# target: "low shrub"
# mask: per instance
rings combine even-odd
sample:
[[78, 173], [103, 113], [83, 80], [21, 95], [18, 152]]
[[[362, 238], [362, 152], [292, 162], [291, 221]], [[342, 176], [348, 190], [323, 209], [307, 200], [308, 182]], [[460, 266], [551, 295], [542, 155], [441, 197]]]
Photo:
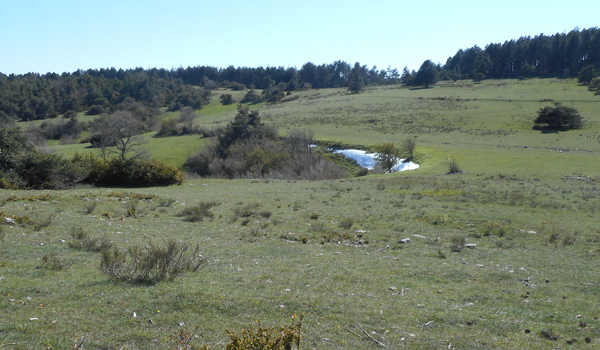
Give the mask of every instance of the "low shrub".
[[501, 226], [496, 223], [490, 222], [483, 228], [482, 233], [483, 236], [494, 236], [503, 237], [507, 234], [507, 230], [506, 228]]
[[574, 234], [568, 234], [563, 236], [562, 241], [563, 246], [567, 246], [575, 244], [576, 238]]
[[459, 252], [463, 250], [466, 244], [466, 238], [463, 236], [453, 236], [451, 239], [451, 243], [450, 250], [454, 252]]
[[57, 271], [61, 271], [67, 268], [70, 264], [69, 262], [65, 261], [62, 259], [57, 255], [53, 253], [49, 253], [51, 254], [46, 254], [42, 259], [42, 263], [40, 267], [40, 268], [48, 270]]
[[177, 201], [171, 198], [160, 198], [159, 201], [158, 205], [161, 207], [169, 207]]
[[278, 330], [272, 327], [263, 327], [259, 320], [257, 329], [254, 331], [251, 325], [247, 329], [243, 329], [241, 337], [237, 335], [232, 331], [226, 330], [231, 339], [230, 343], [226, 345], [225, 350], [247, 350], [258, 349], [281, 350], [300, 350], [302, 337], [301, 330], [303, 316], [298, 317], [295, 313], [292, 317], [292, 322], [288, 325], [283, 326]]
[[70, 235], [75, 239], [80, 240], [84, 238], [88, 235], [81, 226], [76, 226], [71, 229]]
[[38, 219], [34, 221], [33, 228], [35, 231], [39, 231], [44, 228], [48, 227], [52, 222], [54, 217], [54, 213], [52, 213], [45, 219]]
[[130, 248], [126, 251], [116, 249], [103, 251], [100, 266], [100, 270], [114, 280], [118, 280], [133, 284], [154, 284], [166, 280], [172, 280], [179, 275], [187, 271], [195, 272], [206, 263], [206, 259], [199, 254], [200, 250], [200, 245], [190, 250], [190, 245], [180, 242], [171, 240], [162, 245], [156, 245], [151, 242], [143, 248], [135, 246]]
[[234, 208], [233, 209], [234, 215], [238, 218], [243, 217], [241, 218], [246, 218], [251, 216], [255, 214], [255, 209], [256, 209], [261, 205], [258, 203], [249, 203], [251, 204], [243, 205], [239, 205]]
[[220, 204], [216, 202], [200, 202], [199, 204], [191, 207], [184, 208], [179, 214], [179, 216], [184, 217], [184, 221], [193, 222], [203, 221], [207, 218], [213, 219], [214, 215], [210, 210], [211, 208]]
[[24, 227], [29, 225], [33, 223], [34, 221], [27, 215], [7, 215], [3, 212], [0, 212], [0, 219], [2, 219], [2, 223], [5, 223], [11, 225], [19, 225]]
[[17, 177], [13, 183], [20, 188], [35, 189], [63, 189], [81, 182], [87, 176], [88, 170], [84, 164], [79, 163], [63, 159], [60, 155], [52, 154], [30, 153], [20, 159], [14, 172]]
[[84, 249], [90, 251], [96, 251], [96, 252], [109, 250], [114, 244], [106, 237], [92, 237], [79, 226], [72, 228], [70, 234], [74, 240], [68, 243], [69, 247], [76, 249]]
[[129, 217], [133, 217], [137, 218], [138, 212], [138, 201], [134, 200], [126, 203], [126, 216]]
[[96, 161], [86, 181], [93, 184], [103, 186], [156, 186], [179, 185], [185, 182], [185, 178], [182, 172], [173, 166], [168, 165], [155, 160], [149, 161], [131, 158], [127, 159], [114, 158], [106, 161], [100, 160]]
[[368, 169], [364, 167], [360, 167], [358, 171], [356, 172], [354, 176], [356, 177], [360, 177], [365, 176], [369, 174], [369, 170]]
[[94, 211], [97, 205], [97, 202], [90, 202], [90, 203], [84, 206], [85, 215], [86, 214], [92, 214]]
[[446, 173], [451, 174], [458, 174], [462, 173], [462, 170], [459, 165], [457, 161], [454, 157], [449, 157], [445, 162], [446, 167], [447, 165], [448, 172]]
[[345, 218], [343, 219], [342, 219], [339, 225], [342, 228], [348, 230], [353, 226], [354, 222], [355, 221], [351, 218]]
[[260, 210], [259, 215], [262, 217], [266, 219], [269, 219], [271, 217], [272, 213], [269, 211], [261, 211]]

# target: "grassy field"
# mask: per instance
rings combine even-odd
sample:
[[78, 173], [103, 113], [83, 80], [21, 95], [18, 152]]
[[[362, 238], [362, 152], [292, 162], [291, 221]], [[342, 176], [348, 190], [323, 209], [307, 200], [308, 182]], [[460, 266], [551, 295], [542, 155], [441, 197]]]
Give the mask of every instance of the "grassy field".
[[[360, 95], [348, 95], [343, 89], [296, 92], [282, 104], [259, 106], [263, 121], [277, 123], [282, 133], [294, 128], [313, 128], [318, 139], [342, 141], [361, 146], [418, 136], [417, 157], [422, 166], [418, 171], [321, 182], [260, 180], [192, 180], [181, 186], [137, 189], [84, 188], [62, 191], [0, 191], [0, 214], [23, 224], [0, 223], [0, 311], [0, 346], [17, 349], [71, 348], [85, 337], [86, 349], [177, 349], [171, 335], [186, 327], [197, 330], [190, 344], [223, 348], [229, 339], [225, 328], [238, 333], [250, 324], [284, 325], [294, 313], [305, 314], [303, 349], [405, 348], [410, 349], [506, 349], [575, 347], [594, 350], [600, 346], [599, 272], [600, 242], [600, 187], [599, 138], [600, 100], [572, 80], [538, 80], [441, 83], [432, 89], [373, 88]], [[208, 262], [204, 268], [155, 285], [134, 286], [113, 280], [99, 271], [100, 253], [77, 247], [71, 233], [80, 228], [91, 237], [107, 239], [120, 249], [173, 238], [189, 244], [199, 243]], [[583, 130], [546, 134], [530, 128], [537, 109], [549, 103], [548, 98], [577, 108], [587, 121]], [[181, 165], [187, 151], [201, 147], [204, 140], [191, 137], [150, 139], [150, 151], [162, 160]], [[200, 111], [199, 124], [223, 123], [233, 117], [236, 107], [214, 105]], [[211, 210], [213, 217], [199, 222], [186, 222], [179, 214], [184, 209], [209, 200], [218, 203]], [[446, 176], [445, 159], [453, 155], [466, 173]], [[44, 256], [58, 258], [54, 263], [44, 263]], [[408, 237], [413, 243], [398, 243]]]

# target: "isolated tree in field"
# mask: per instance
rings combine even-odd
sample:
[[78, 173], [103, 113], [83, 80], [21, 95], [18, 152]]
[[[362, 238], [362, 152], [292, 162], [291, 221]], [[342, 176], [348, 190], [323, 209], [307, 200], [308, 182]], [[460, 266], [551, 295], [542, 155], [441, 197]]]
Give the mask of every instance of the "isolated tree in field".
[[246, 103], [250, 102], [251, 103], [255, 103], [260, 102], [261, 98], [261, 96], [253, 89], [251, 89], [245, 94], [244, 99], [240, 102]]
[[400, 150], [392, 143], [383, 143], [377, 147], [377, 155], [375, 158], [376, 164], [387, 172], [392, 172], [393, 168], [396, 164], [400, 158]]
[[437, 69], [434, 63], [430, 60], [426, 60], [421, 66], [418, 71], [415, 78], [415, 85], [425, 85], [426, 88], [435, 83], [437, 79]]
[[192, 130], [193, 124], [194, 121], [197, 116], [197, 115], [193, 108], [189, 106], [187, 106], [180, 111], [180, 113], [178, 121], [183, 124], [185, 128], [188, 132]]
[[408, 137], [402, 142], [401, 147], [401, 152], [403, 159], [404, 157], [404, 162], [408, 162], [411, 161], [414, 157], [414, 152], [416, 148], [416, 138], [414, 137]]
[[564, 128], [569, 129], [580, 129], [583, 125], [583, 119], [575, 108], [563, 106], [561, 103], [557, 102], [554, 107], [550, 106], [543, 107], [538, 110], [538, 116], [534, 121], [536, 127], [545, 126], [550, 129], [560, 129]]
[[90, 124], [90, 128], [92, 132], [91, 141], [93, 146], [101, 148], [103, 152], [117, 154], [122, 160], [126, 160], [128, 153], [134, 153], [134, 158], [141, 158], [146, 156], [146, 151], [140, 147], [147, 143], [142, 136], [140, 122], [136, 120], [130, 112], [124, 111], [119, 111], [111, 115], [104, 114], [94, 119]]
[[364, 87], [364, 82], [361, 75], [361, 68], [360, 64], [356, 61], [354, 68], [352, 69], [350, 73], [348, 85], [348, 89], [351, 93], [355, 93], [356, 94], [361, 92]]
[[234, 103], [234, 102], [233, 98], [231, 94], [222, 94], [220, 97], [221, 103], [224, 105], [229, 105]]

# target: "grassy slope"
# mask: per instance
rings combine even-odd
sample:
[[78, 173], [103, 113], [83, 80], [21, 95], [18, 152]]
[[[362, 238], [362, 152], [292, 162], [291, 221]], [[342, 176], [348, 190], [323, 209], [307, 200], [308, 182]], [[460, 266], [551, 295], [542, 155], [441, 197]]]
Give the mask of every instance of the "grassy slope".
[[[260, 318], [267, 325], [281, 325], [295, 312], [306, 314], [304, 348], [329, 349], [379, 348], [360, 328], [390, 348], [446, 348], [481, 349], [551, 348], [576, 338], [578, 347], [592, 349], [600, 344], [598, 264], [599, 224], [598, 99], [572, 81], [554, 80], [488, 81], [478, 85], [463, 82], [427, 90], [377, 88], [356, 96], [337, 90], [298, 92], [299, 99], [284, 104], [261, 107], [264, 120], [277, 122], [281, 129], [313, 127], [318, 138], [370, 144], [418, 135], [418, 155], [423, 166], [416, 172], [320, 182], [193, 180], [182, 186], [131, 190], [177, 200], [172, 207], [160, 208], [157, 200], [137, 202], [138, 218], [127, 217], [125, 207], [132, 199], [106, 196], [115, 189], [82, 189], [46, 192], [54, 197], [37, 202], [18, 197], [43, 193], [27, 191], [0, 191], [0, 200], [16, 194], [17, 198], [0, 207], [6, 214], [45, 218], [54, 213], [53, 223], [39, 232], [30, 227], [2, 225], [6, 236], [0, 248], [0, 305], [0, 344], [17, 343], [13, 348], [26, 349], [49, 345], [65, 349], [86, 334], [88, 348], [163, 349], [176, 348], [169, 338], [182, 320], [189, 327], [200, 326], [195, 344], [206, 343], [218, 348], [228, 340], [224, 328], [238, 330]], [[80, 225], [92, 236], [104, 235], [121, 247], [169, 238], [201, 243], [210, 263], [205, 269], [155, 286], [134, 287], [112, 282], [98, 271], [99, 254], [68, 248], [69, 230]], [[577, 107], [589, 123], [583, 130], [545, 135], [530, 129], [530, 122], [546, 97]], [[213, 220], [188, 224], [176, 215], [182, 208], [207, 200], [219, 201]], [[43, 255], [53, 252], [73, 265], [61, 272], [39, 269]], [[258, 211], [272, 213], [268, 219], [255, 213], [247, 224], [233, 214], [235, 207], [258, 202]], [[201, 116], [200, 123], [227, 121], [236, 111], [213, 105], [217, 112]], [[442, 162], [449, 154], [457, 157], [466, 174], [448, 177]], [[478, 247], [452, 253], [452, 237], [465, 237]], [[167, 144], [184, 138], [152, 139], [167, 159]], [[351, 217], [355, 223], [349, 231], [339, 227], [340, 221]], [[575, 172], [596, 177], [589, 180], [565, 177]], [[543, 330], [559, 336], [558, 343], [544, 338]], [[88, 216], [83, 209], [93, 201], [98, 205]], [[410, 236], [413, 244], [403, 245], [397, 241]], [[431, 99], [452, 96], [452, 100]]]

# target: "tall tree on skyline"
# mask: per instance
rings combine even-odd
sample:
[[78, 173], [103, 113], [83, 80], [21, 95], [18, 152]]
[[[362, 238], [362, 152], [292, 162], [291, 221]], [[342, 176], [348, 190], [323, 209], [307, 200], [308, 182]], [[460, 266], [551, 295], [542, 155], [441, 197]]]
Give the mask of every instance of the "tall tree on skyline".
[[359, 63], [360, 62], [356, 62], [350, 74], [348, 86], [348, 90], [352, 93], [357, 94], [361, 92], [364, 86], [364, 81], [361, 75], [361, 67]]
[[424, 61], [416, 75], [415, 80], [415, 85], [423, 85], [428, 88], [437, 81], [437, 70], [435, 64], [430, 60]]

